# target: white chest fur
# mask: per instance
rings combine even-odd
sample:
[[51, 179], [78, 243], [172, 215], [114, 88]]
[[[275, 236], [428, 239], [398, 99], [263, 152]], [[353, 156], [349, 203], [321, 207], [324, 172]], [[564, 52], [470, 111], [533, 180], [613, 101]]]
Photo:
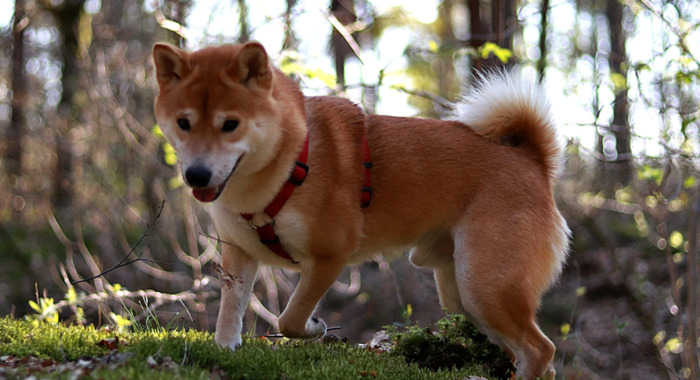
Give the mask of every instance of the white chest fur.
[[[220, 237], [224, 242], [233, 244], [244, 250], [247, 254], [264, 263], [280, 267], [285, 267], [298, 270], [298, 265], [292, 263], [288, 260], [278, 256], [265, 245], [260, 242], [260, 238], [252, 225], [239, 214], [231, 213], [213, 205], [212, 214]], [[282, 209], [275, 218], [274, 225], [274, 230], [284, 248], [296, 262], [303, 262], [308, 255], [308, 228], [303, 215], [291, 208], [288, 210]]]

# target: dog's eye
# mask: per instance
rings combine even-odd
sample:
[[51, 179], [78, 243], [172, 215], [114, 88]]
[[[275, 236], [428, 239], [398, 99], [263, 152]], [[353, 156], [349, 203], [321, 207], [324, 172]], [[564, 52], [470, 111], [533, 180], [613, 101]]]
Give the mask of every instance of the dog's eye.
[[229, 119], [224, 122], [222, 129], [223, 132], [229, 132], [233, 131], [237, 128], [239, 124], [239, 120]]
[[191, 127], [189, 122], [190, 121], [184, 118], [179, 118], [178, 120], [177, 118], [177, 123], [180, 129], [184, 131], [188, 131], [192, 128]]

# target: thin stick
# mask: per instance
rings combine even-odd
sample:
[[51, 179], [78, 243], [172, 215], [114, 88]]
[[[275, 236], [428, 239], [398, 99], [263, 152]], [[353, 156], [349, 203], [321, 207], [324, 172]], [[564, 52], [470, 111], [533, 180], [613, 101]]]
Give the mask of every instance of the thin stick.
[[152, 260], [144, 259], [141, 258], [143, 253], [138, 254], [134, 260], [126, 261], [146, 237], [149, 236], [157, 220], [159, 219], [164, 208], [165, 200], [163, 200], [160, 206], [157, 214], [151, 222], [147, 225], [146, 232], [141, 236], [128, 253], [117, 265], [94, 276], [80, 280], [71, 282], [70, 285], [75, 285], [81, 283], [90, 281], [103, 276], [108, 273], [119, 268], [129, 265], [138, 261], [143, 261], [169, 265], [173, 263], [164, 263]]
[[[275, 332], [277, 333], [271, 333], [265, 334], [259, 337], [272, 338], [284, 338], [284, 337], [283, 333]], [[329, 327], [325, 330], [328, 332], [328, 331], [339, 330], [343, 327], [340, 326], [332, 326], [334, 327]]]

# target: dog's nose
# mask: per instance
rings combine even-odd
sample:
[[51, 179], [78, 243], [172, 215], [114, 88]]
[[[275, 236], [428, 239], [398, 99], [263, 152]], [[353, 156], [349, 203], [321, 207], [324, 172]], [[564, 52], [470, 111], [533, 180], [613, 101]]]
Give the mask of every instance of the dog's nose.
[[207, 187], [211, 178], [212, 174], [211, 170], [204, 166], [199, 165], [193, 166], [187, 169], [185, 173], [185, 178], [187, 182], [190, 186], [198, 188], [202, 188]]

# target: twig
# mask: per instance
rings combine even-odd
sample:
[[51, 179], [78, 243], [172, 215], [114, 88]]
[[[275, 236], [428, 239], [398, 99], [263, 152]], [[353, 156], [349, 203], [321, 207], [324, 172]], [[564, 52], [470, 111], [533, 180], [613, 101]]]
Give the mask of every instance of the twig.
[[[282, 334], [284, 333], [277, 332], [273, 333], [269, 333], [258, 337], [258, 338], [262, 337], [269, 338], [282, 338], [286, 337]], [[334, 327], [330, 327], [326, 328], [326, 332], [335, 330], [339, 330], [343, 327], [339, 326], [332, 326]]]
[[364, 62], [362, 58], [363, 54], [361, 47], [360, 47], [352, 36], [350, 32], [332, 13], [322, 10], [325, 16], [334, 28], [338, 31], [348, 44], [355, 54], [362, 65]]
[[618, 334], [618, 336], [628, 343], [634, 346], [644, 354], [650, 357], [660, 365], [664, 367], [668, 372], [674, 376], [679, 379], [681, 378], [675, 370], [667, 365], [653, 354], [644, 349], [622, 334]]
[[697, 63], [700, 63], [693, 53], [691, 52], [686, 38], [688, 33], [683, 31], [679, 26], [678, 23], [672, 21], [666, 18], [663, 14], [664, 13], [648, 0], [639, 0], [648, 10], [664, 22], [667, 26], [678, 39], [678, 43], [682, 51], [686, 53], [691, 59]]
[[218, 242], [232, 246], [236, 246], [235, 244], [222, 240], [218, 237], [202, 232], [198, 233], [202, 236], [212, 239], [216, 240]]
[[141, 236], [128, 253], [117, 265], [94, 276], [69, 283], [72, 285], [90, 281], [103, 276], [108, 273], [119, 268], [129, 265], [138, 261], [143, 261], [169, 265], [174, 265], [171, 263], [155, 261], [155, 260], [142, 259], [143, 252], [138, 254], [134, 260], [126, 261], [146, 237], [149, 236], [157, 220], [159, 219], [164, 208], [165, 200], [163, 200], [154, 219], [147, 225], [146, 232]]

